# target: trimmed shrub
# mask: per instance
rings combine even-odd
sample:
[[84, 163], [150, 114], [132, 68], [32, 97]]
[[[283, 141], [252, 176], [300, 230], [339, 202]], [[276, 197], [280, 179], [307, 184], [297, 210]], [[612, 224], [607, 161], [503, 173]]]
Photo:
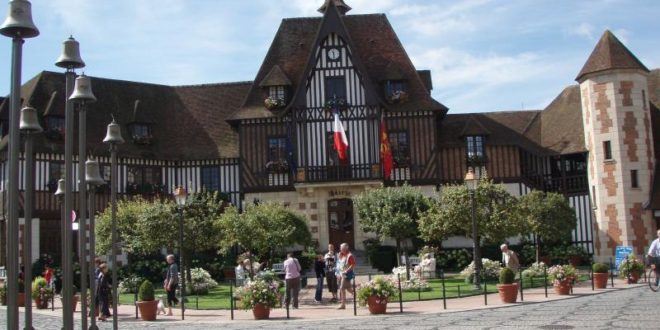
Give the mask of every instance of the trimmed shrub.
[[146, 280], [140, 285], [138, 296], [139, 301], [151, 301], [155, 300], [155, 296], [153, 284], [150, 281]]
[[593, 263], [592, 269], [594, 273], [608, 273], [610, 268], [609, 265], [608, 265], [604, 263], [595, 263], [594, 265]]
[[505, 267], [500, 271], [499, 282], [501, 284], [511, 284], [514, 282], [515, 278], [515, 274], [513, 270], [507, 267]]

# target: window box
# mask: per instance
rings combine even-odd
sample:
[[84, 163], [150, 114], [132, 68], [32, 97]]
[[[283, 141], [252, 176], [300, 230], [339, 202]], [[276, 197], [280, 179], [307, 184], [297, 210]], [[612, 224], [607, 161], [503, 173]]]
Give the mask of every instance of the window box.
[[398, 104], [407, 102], [409, 98], [409, 94], [406, 92], [402, 90], [396, 90], [389, 94], [388, 93], [387, 99], [388, 103], [393, 104]]
[[144, 145], [149, 145], [153, 143], [153, 137], [150, 135], [133, 135], [132, 139], [135, 144]]
[[266, 172], [269, 173], [288, 173], [290, 168], [288, 162], [285, 160], [280, 160], [278, 161], [269, 161], [266, 165]]
[[264, 104], [267, 109], [269, 110], [273, 110], [285, 107], [286, 106], [286, 102], [284, 98], [277, 98], [270, 96], [264, 100]]
[[342, 111], [346, 110], [349, 106], [348, 102], [343, 98], [334, 98], [334, 97], [327, 100], [323, 108], [327, 111], [333, 111], [335, 110]]

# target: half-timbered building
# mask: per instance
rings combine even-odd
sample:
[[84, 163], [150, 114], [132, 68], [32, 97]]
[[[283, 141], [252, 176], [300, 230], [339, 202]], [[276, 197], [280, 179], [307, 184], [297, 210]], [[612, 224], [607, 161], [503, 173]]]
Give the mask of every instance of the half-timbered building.
[[[359, 250], [370, 235], [362, 232], [351, 198], [370, 187], [410, 184], [430, 195], [442, 191], [442, 185], [462, 182], [468, 168], [486, 174], [518, 197], [536, 189], [563, 193], [575, 210], [578, 221], [572, 240], [600, 258], [612, 255], [615, 245], [632, 245], [641, 253], [656, 229], [655, 214], [660, 215], [660, 178], [655, 171], [659, 145], [653, 143], [653, 135], [659, 133], [660, 70], [649, 71], [610, 31], [604, 34], [576, 80], [580, 83], [566, 88], [543, 110], [458, 114], [448, 113], [448, 108], [433, 98], [431, 72], [415, 68], [385, 15], [349, 15], [350, 7], [341, 0], [327, 0], [319, 10], [323, 16], [283, 19], [254, 81], [190, 86], [169, 86], [96, 78], [92, 79], [98, 102], [88, 107], [88, 150], [101, 161], [103, 176], [109, 181], [108, 149], [101, 141], [112, 114], [121, 125], [127, 142], [119, 148], [119, 191], [122, 195], [167, 196], [175, 186], [184, 186], [193, 192], [206, 189], [224, 192], [236, 206], [261, 200], [279, 201], [306, 216], [311, 233], [318, 244], [347, 242]], [[43, 72], [22, 86], [23, 103], [37, 108], [45, 133], [38, 137], [37, 150], [35, 209], [35, 251], [59, 252], [60, 207], [53, 194], [56, 180], [63, 174], [63, 135], [78, 133], [64, 131], [64, 74]], [[2, 99], [0, 122], [2, 156], [0, 188], [4, 194], [8, 101]], [[344, 156], [335, 148], [336, 115], [349, 145]], [[386, 135], [392, 155], [393, 169], [385, 171], [380, 138]], [[98, 194], [97, 210], [108, 206], [108, 192]], [[446, 245], [466, 244], [459, 240], [449, 240]]]

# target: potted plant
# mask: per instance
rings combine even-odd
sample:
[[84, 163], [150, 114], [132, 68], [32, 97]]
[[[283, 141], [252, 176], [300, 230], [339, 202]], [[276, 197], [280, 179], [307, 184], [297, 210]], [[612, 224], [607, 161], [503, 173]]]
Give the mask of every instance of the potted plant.
[[518, 284], [514, 283], [515, 279], [515, 272], [511, 269], [507, 267], [501, 269], [499, 279], [499, 283], [497, 287], [502, 303], [516, 303], [517, 299], [518, 291]]
[[286, 102], [284, 98], [276, 98], [268, 96], [264, 101], [264, 106], [269, 110], [273, 110], [275, 109], [284, 107], [286, 104]]
[[621, 262], [619, 266], [619, 273], [621, 277], [626, 279], [628, 284], [632, 284], [637, 283], [641, 275], [644, 271], [644, 264], [633, 254], [629, 254], [626, 259]]
[[558, 295], [566, 295], [570, 294], [571, 289], [573, 285], [577, 279], [576, 271], [574, 267], [570, 265], [556, 265], [551, 267], [548, 271], [548, 275], [553, 284], [555, 291]]
[[278, 288], [277, 283], [258, 278], [253, 281], [249, 281], [243, 286], [236, 289], [236, 296], [239, 300], [239, 305], [242, 309], [247, 310], [252, 309], [254, 318], [258, 320], [261, 319], [269, 319], [270, 311], [279, 301]]
[[357, 295], [360, 305], [367, 305], [371, 314], [385, 314], [387, 305], [389, 298], [397, 294], [397, 290], [392, 278], [385, 278], [381, 276], [377, 276], [372, 280], [368, 282], [360, 284], [357, 290]]
[[37, 309], [44, 309], [48, 308], [48, 304], [49, 300], [53, 297], [53, 290], [47, 286], [48, 284], [44, 277], [38, 276], [33, 280], [32, 285], [32, 290], [31, 297], [34, 301]]
[[138, 293], [138, 300], [136, 303], [139, 309], [140, 313], [141, 319], [145, 321], [151, 321], [156, 320], [158, 302], [155, 298], [154, 288], [152, 283], [148, 280], [145, 280], [140, 286]]
[[609, 271], [609, 265], [602, 263], [595, 263], [592, 267], [594, 287], [600, 289], [606, 288], [608, 279]]
[[17, 282], [18, 288], [18, 290], [17, 303], [19, 307], [24, 307], [25, 305], [25, 289], [24, 280], [21, 278], [19, 278]]

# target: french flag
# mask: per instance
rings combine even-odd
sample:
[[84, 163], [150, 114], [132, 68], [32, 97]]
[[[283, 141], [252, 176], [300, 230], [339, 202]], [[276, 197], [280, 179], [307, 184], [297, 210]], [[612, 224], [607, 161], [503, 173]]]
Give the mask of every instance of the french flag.
[[334, 135], [334, 147], [337, 152], [339, 159], [343, 161], [347, 159], [347, 155], [346, 152], [348, 148], [348, 142], [346, 134], [342, 124], [340, 120], [338, 112], [335, 111], [334, 116], [334, 123], [333, 127]]

